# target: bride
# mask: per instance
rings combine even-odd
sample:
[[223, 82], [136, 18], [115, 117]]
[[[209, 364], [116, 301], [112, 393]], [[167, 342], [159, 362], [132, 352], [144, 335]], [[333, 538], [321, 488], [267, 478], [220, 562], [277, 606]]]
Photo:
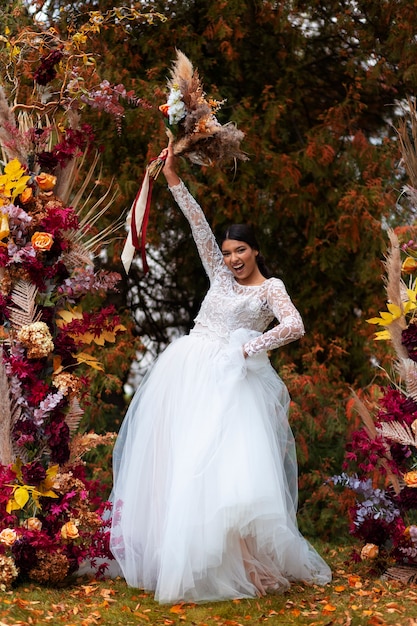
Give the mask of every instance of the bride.
[[[210, 287], [189, 335], [174, 341], [157, 360], [135, 394], [119, 433], [113, 456], [114, 475], [111, 549], [129, 586], [153, 590], [160, 603], [197, 602], [257, 596], [286, 590], [294, 580], [323, 584], [331, 580], [330, 568], [299, 532], [296, 520], [297, 492], [297, 467], [293, 435], [288, 424], [289, 395], [284, 384], [270, 364], [267, 353], [301, 337], [304, 332], [302, 320], [280, 279], [268, 277], [253, 232], [245, 225], [231, 226], [219, 248], [201, 209], [177, 175], [171, 146], [160, 154], [166, 158], [163, 172], [173, 196], [188, 220], [203, 264], [210, 280]], [[264, 331], [274, 319], [279, 322], [271, 329]]]

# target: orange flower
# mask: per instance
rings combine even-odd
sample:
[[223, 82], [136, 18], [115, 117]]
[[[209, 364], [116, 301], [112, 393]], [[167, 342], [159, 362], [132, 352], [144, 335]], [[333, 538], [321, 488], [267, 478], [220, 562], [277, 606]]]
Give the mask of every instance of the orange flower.
[[10, 528], [4, 528], [0, 533], [0, 543], [2, 543], [9, 547], [11, 546], [16, 542], [17, 538], [17, 534], [15, 530]]
[[417, 471], [411, 471], [406, 473], [402, 476], [407, 486], [412, 487], [417, 487]]
[[22, 204], [25, 204], [31, 200], [33, 196], [33, 191], [31, 187], [26, 187], [24, 191], [21, 193], [19, 197]]
[[53, 237], [50, 233], [42, 232], [35, 232], [32, 237], [31, 240], [34, 249], [38, 251], [46, 251], [50, 250], [53, 244]]
[[164, 116], [164, 117], [168, 118], [169, 112], [169, 106], [168, 104], [164, 104], [159, 106], [159, 109]]
[[61, 529], [61, 535], [64, 539], [71, 540], [76, 539], [79, 535], [78, 529], [76, 523], [72, 521], [71, 521], [65, 524]]
[[361, 551], [361, 555], [360, 555], [362, 560], [370, 559], [374, 559], [378, 556], [379, 552], [379, 549], [377, 545], [371, 543], [367, 543], [363, 547]]
[[52, 190], [56, 183], [57, 177], [50, 174], [42, 173], [35, 177], [37, 183], [39, 187], [42, 191], [48, 191]]
[[417, 269], [417, 259], [416, 259], [412, 257], [407, 257], [404, 261], [402, 265], [402, 272], [409, 274], [414, 273]]

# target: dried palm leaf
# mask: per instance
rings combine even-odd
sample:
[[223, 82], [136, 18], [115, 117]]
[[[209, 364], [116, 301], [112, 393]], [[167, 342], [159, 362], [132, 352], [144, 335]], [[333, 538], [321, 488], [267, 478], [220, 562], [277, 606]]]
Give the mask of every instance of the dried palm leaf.
[[10, 314], [10, 321], [14, 329], [20, 329], [23, 325], [28, 325], [40, 320], [41, 316], [41, 313], [37, 311], [36, 298], [38, 291], [37, 287], [30, 282], [25, 280], [20, 280], [16, 282], [11, 293], [11, 300], [17, 306], [9, 308]]
[[357, 395], [354, 391], [353, 393], [354, 403], [355, 408], [360, 416], [367, 432], [369, 437], [372, 439], [376, 438], [377, 432], [374, 420], [370, 412], [364, 403]]
[[384, 422], [379, 425], [376, 431], [385, 438], [399, 443], [402, 445], [417, 447], [417, 437], [407, 424], [402, 424], [397, 421], [393, 421], [389, 422]]
[[69, 405], [69, 409], [67, 414], [65, 418], [65, 421], [69, 428], [71, 435], [76, 432], [79, 426], [82, 417], [84, 413], [84, 411], [80, 405], [78, 400], [76, 396], [73, 396], [70, 400]]
[[395, 365], [397, 371], [401, 378], [404, 382], [406, 390], [407, 395], [413, 399], [417, 401], [417, 363], [409, 358], [402, 358], [397, 361]]
[[13, 452], [12, 437], [12, 427], [14, 422], [13, 417], [14, 417], [10, 398], [8, 379], [3, 360], [3, 351], [0, 347], [0, 396], [1, 400], [0, 405], [0, 463], [4, 465], [8, 465], [14, 461], [15, 457]]
[[417, 582], [417, 566], [413, 566], [394, 566], [390, 567], [386, 570], [382, 576], [382, 580], [394, 580], [401, 583], [405, 585], [415, 583]]
[[69, 250], [63, 253], [61, 257], [61, 260], [70, 271], [78, 267], [84, 267], [88, 266], [93, 265], [93, 261], [92, 256], [88, 250], [85, 246], [74, 242]]
[[[91, 264], [95, 250], [113, 241], [116, 233], [124, 226], [124, 216], [113, 222], [105, 228], [100, 228], [94, 233], [94, 228], [98, 222], [108, 211], [118, 196], [118, 190], [113, 188], [113, 181], [95, 203], [91, 205], [92, 199], [99, 185], [98, 181], [94, 183], [89, 192], [87, 191], [95, 175], [100, 154], [96, 153], [81, 185], [71, 199], [71, 205], [79, 217], [79, 229], [66, 234], [73, 244], [73, 252], [80, 257], [89, 258], [87, 264]], [[67, 188], [67, 193], [72, 194], [74, 185], [75, 175], [73, 181]], [[78, 167], [82, 167], [86, 154], [85, 152]], [[98, 180], [100, 180], [101, 172], [99, 172]]]

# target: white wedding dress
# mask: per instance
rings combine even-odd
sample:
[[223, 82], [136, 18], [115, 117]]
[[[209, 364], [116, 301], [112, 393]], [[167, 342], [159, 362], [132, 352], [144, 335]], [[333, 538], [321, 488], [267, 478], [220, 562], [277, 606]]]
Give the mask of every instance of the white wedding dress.
[[[202, 210], [181, 182], [170, 190], [192, 226], [194, 238], [211, 284], [190, 334], [173, 342], [157, 360], [135, 394], [120, 431], [114, 450], [114, 475], [111, 549], [129, 585], [154, 591], [160, 603], [197, 602], [256, 596], [265, 592], [285, 590], [295, 580], [325, 584], [332, 578], [329, 567], [299, 532], [296, 521], [297, 491], [297, 467], [293, 436], [288, 424], [289, 395], [285, 386], [270, 364], [266, 352], [299, 338], [304, 332], [301, 318], [291, 301], [281, 280], [272, 278], [256, 286], [241, 286], [227, 267]], [[280, 322], [273, 329], [263, 332], [275, 317]], [[242, 350], [243, 344], [249, 357], [245, 360]]]

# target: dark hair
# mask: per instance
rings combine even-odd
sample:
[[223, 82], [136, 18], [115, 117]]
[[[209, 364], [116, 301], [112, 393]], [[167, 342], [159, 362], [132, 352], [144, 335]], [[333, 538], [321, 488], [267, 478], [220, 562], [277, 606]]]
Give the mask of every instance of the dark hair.
[[240, 241], [244, 242], [259, 253], [256, 259], [259, 270], [265, 278], [271, 278], [271, 273], [266, 264], [264, 258], [260, 252], [260, 248], [254, 231], [253, 227], [248, 224], [232, 224], [224, 232], [220, 240], [220, 246], [225, 241], [229, 239]]

